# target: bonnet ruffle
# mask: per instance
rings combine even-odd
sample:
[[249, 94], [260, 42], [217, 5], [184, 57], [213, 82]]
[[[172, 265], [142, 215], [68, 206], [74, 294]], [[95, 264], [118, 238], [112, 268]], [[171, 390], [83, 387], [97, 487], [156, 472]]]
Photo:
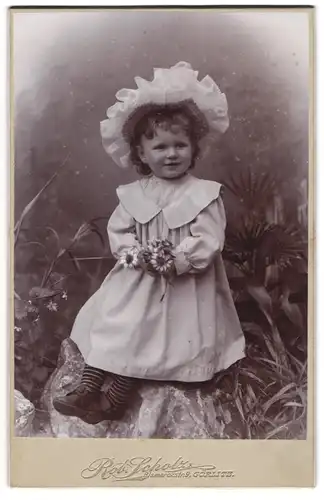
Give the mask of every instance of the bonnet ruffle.
[[211, 77], [207, 75], [199, 82], [198, 77], [198, 71], [194, 71], [188, 62], [180, 62], [170, 68], [155, 68], [153, 81], [148, 81], [138, 76], [134, 78], [138, 89], [129, 89], [123, 88], [116, 93], [117, 102], [107, 110], [107, 118], [100, 123], [100, 128], [103, 146], [105, 150], [119, 167], [127, 169], [130, 165], [130, 148], [123, 132], [125, 124], [138, 108], [152, 104], [164, 105], [180, 103], [184, 101], [192, 101], [207, 120], [210, 135], [216, 132], [224, 133], [229, 126], [227, 99]]

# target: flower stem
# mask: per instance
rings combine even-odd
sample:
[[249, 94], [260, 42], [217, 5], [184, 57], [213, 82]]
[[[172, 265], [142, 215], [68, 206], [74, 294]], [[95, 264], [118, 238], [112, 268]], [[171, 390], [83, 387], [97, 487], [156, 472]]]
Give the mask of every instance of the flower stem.
[[168, 285], [168, 281], [165, 277], [161, 276], [162, 280], [165, 280], [165, 289], [160, 299], [160, 302], [162, 302], [166, 294]]

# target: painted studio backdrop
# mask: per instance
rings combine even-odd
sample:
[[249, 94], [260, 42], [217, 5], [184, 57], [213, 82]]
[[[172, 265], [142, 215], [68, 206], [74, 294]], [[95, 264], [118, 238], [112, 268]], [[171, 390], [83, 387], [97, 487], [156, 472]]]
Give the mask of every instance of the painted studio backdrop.
[[56, 372], [62, 342], [68, 337], [75, 317], [81, 306], [98, 287], [115, 262], [111, 255], [106, 234], [106, 223], [117, 203], [116, 186], [138, 179], [136, 172], [119, 170], [102, 147], [99, 127], [120, 88], [135, 88], [134, 76], [152, 79], [154, 67], [169, 67], [179, 61], [186, 61], [199, 71], [199, 79], [209, 73], [228, 98], [230, 127], [203, 161], [196, 166], [194, 175], [224, 183], [224, 200], [228, 222], [223, 255], [232, 292], [247, 341], [247, 357], [208, 383], [218, 426], [212, 437], [243, 438], [304, 439], [306, 435], [307, 369], [307, 239], [309, 34], [307, 13], [264, 11], [255, 12], [183, 11], [63, 11], [15, 12], [13, 16], [13, 58], [15, 229], [15, 396], [19, 405], [31, 408], [28, 435], [45, 434], [50, 427], [51, 410], [46, 404]]

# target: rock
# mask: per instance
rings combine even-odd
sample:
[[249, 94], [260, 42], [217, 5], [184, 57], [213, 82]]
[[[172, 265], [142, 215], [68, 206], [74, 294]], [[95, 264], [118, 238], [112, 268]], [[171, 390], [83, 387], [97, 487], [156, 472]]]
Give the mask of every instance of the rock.
[[49, 428], [52, 436], [61, 437], [152, 438], [224, 438], [224, 428], [229, 419], [228, 413], [225, 417], [214, 402], [216, 397], [210, 390], [206, 391], [201, 388], [206, 383], [200, 384], [169, 383], [150, 381], [143, 381], [138, 389], [138, 393], [134, 401], [121, 420], [117, 421], [107, 421], [94, 425], [87, 424], [77, 417], [69, 417], [62, 415], [55, 410], [52, 402], [54, 397], [65, 394], [71, 390], [79, 383], [84, 365], [83, 359], [76, 345], [68, 337], [62, 343], [58, 366], [52, 375], [45, 388], [42, 400], [43, 408], [49, 412]]
[[32, 426], [35, 413], [35, 408], [33, 404], [29, 400], [24, 397], [22, 393], [17, 390], [14, 390], [15, 417], [15, 436], [23, 436], [25, 437], [33, 435], [33, 430]]

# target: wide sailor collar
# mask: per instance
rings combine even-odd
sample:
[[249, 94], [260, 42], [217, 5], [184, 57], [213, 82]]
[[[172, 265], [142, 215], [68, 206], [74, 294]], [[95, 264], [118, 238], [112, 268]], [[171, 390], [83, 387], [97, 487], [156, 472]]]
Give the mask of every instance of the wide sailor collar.
[[164, 200], [163, 206], [158, 201], [158, 197], [154, 196], [155, 191], [147, 189], [147, 180], [143, 179], [117, 188], [117, 195], [121, 203], [127, 212], [138, 222], [142, 224], [147, 223], [162, 211], [166, 223], [170, 229], [175, 229], [189, 223], [195, 219], [200, 212], [219, 196], [222, 185], [216, 182], [199, 179], [191, 175], [187, 175], [180, 180], [161, 181], [161, 189], [165, 189], [169, 194]]

